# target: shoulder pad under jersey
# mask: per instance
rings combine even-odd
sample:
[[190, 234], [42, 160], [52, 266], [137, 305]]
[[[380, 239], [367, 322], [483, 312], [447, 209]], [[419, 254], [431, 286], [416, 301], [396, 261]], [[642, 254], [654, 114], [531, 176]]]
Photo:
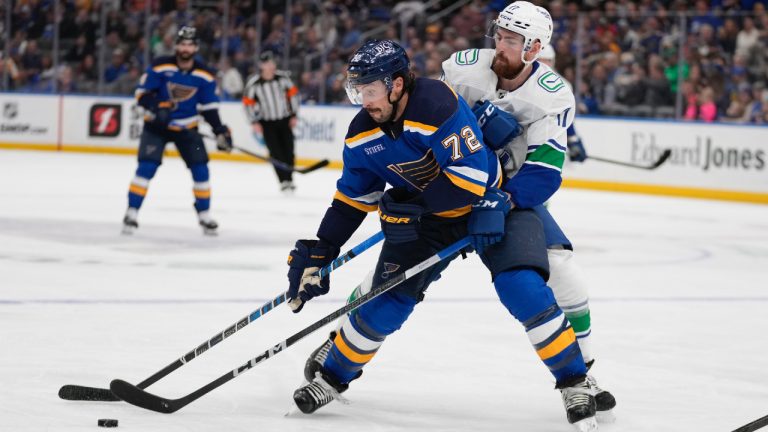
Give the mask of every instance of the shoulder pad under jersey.
[[494, 56], [494, 49], [469, 49], [462, 51], [456, 52], [443, 62], [443, 80], [447, 83], [472, 106], [477, 101], [489, 98], [494, 91], [498, 80], [491, 67]]
[[415, 123], [418, 125], [423, 125], [431, 129], [437, 129], [450, 118], [452, 117], [457, 110], [458, 104], [458, 97], [451, 87], [438, 80], [425, 78], [417, 78], [414, 89], [409, 97], [408, 106], [404, 114], [404, 118], [406, 125]]
[[551, 115], [560, 113], [567, 109], [575, 107], [575, 100], [571, 88], [559, 74], [543, 63], [535, 62], [536, 68], [533, 73], [523, 85], [510, 95], [518, 101], [524, 103], [540, 112], [544, 115]]

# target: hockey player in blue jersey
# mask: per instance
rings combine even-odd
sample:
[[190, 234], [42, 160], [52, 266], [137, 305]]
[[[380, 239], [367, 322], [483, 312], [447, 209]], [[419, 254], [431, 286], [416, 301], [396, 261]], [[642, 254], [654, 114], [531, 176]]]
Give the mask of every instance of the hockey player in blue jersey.
[[[595, 406], [586, 381], [586, 368], [572, 329], [545, 282], [549, 272], [542, 224], [532, 210], [510, 209], [509, 195], [499, 190], [502, 172], [497, 156], [485, 147], [476, 119], [464, 100], [442, 81], [413, 78], [404, 49], [392, 41], [373, 41], [365, 43], [352, 57], [348, 70], [347, 92], [352, 103], [363, 106], [349, 126], [343, 153], [344, 168], [334, 198], [318, 229], [316, 240], [298, 240], [289, 256], [289, 306], [298, 313], [311, 298], [329, 292], [330, 280], [313, 276], [313, 272], [332, 261], [368, 213], [378, 210], [385, 239], [373, 277], [374, 286], [382, 283], [392, 274], [400, 273], [468, 234], [475, 248], [489, 270], [501, 302], [526, 329], [530, 342], [557, 382], [557, 388], [575, 395], [565, 403], [570, 422], [594, 422]], [[309, 382], [295, 391], [294, 400], [300, 411], [310, 414], [335, 399], [359, 376], [387, 337], [400, 328], [423, 297], [429, 284], [438, 279], [454, 255], [354, 310], [325, 349], [323, 362], [308, 361], [304, 374]], [[482, 200], [493, 205], [474, 206]]]
[[230, 131], [222, 122], [218, 114], [219, 99], [216, 93], [215, 72], [194, 58], [199, 46], [195, 27], [184, 26], [179, 30], [176, 40], [176, 55], [156, 58], [141, 79], [135, 93], [137, 101], [146, 111], [138, 154], [138, 167], [129, 188], [127, 209], [123, 222], [123, 233], [130, 234], [138, 227], [137, 216], [148, 189], [148, 185], [161, 163], [166, 143], [173, 142], [192, 175], [193, 181], [194, 205], [200, 225], [206, 235], [215, 235], [218, 225], [209, 214], [211, 192], [209, 181], [208, 156], [202, 138], [197, 129], [199, 113], [209, 123], [216, 137], [218, 150], [228, 152], [232, 150], [232, 141]]

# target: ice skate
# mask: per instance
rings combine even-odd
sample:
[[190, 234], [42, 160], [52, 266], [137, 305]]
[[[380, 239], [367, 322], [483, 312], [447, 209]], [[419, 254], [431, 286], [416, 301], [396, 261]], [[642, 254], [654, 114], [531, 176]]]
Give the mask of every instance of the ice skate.
[[202, 228], [205, 235], [215, 236], [219, 233], [217, 231], [218, 227], [217, 222], [211, 218], [207, 210], [198, 213], [199, 223]]
[[331, 348], [336, 335], [336, 331], [332, 331], [329, 335], [328, 339], [319, 347], [313, 351], [305, 363], [304, 374], [305, 379], [309, 384], [315, 377], [317, 372], [321, 370]]
[[296, 187], [292, 180], [285, 180], [280, 182], [280, 191], [287, 195], [292, 195], [295, 193]]
[[613, 395], [609, 392], [599, 387], [594, 377], [590, 375], [587, 375], [587, 380], [595, 393], [596, 411], [596, 417], [599, 423], [611, 423], [615, 422], [615, 416], [613, 413], [613, 409], [616, 405], [616, 401]]
[[137, 217], [138, 209], [129, 207], [127, 210], [123, 220], [122, 235], [131, 235], [138, 227]]
[[563, 387], [559, 387], [569, 423], [573, 425], [576, 431], [583, 432], [593, 432], [598, 430], [596, 415], [595, 391], [592, 387], [588, 379], [585, 378], [580, 381]]
[[306, 414], [310, 414], [334, 400], [347, 404], [350, 403], [340, 395], [349, 388], [348, 384], [341, 384], [331, 377], [321, 371], [317, 371], [314, 378], [308, 384], [301, 387], [294, 392], [293, 397], [295, 403], [299, 410]]

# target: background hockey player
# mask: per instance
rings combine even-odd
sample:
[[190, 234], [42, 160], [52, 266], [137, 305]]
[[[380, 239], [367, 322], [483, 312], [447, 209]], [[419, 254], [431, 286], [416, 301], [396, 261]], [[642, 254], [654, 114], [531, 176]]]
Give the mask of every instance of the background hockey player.
[[[497, 156], [483, 145], [476, 119], [466, 103], [441, 81], [413, 78], [404, 49], [392, 41], [372, 41], [363, 45], [352, 57], [348, 71], [347, 92], [352, 103], [363, 106], [350, 125], [343, 154], [344, 167], [334, 198], [317, 231], [318, 240], [299, 240], [289, 255], [289, 306], [298, 313], [309, 299], [329, 291], [329, 279], [312, 276], [314, 271], [332, 261], [369, 212], [378, 210], [385, 239], [372, 281], [377, 286], [393, 273], [402, 272], [468, 234], [490, 273], [502, 304], [523, 324], [536, 351], [555, 378], [563, 394], [569, 422], [594, 430], [595, 402], [586, 375], [586, 367], [572, 329], [547, 286], [548, 266], [542, 225], [532, 210], [510, 209], [509, 196], [496, 188], [502, 179]], [[388, 335], [401, 328], [431, 282], [435, 281], [455, 256], [441, 262], [353, 311], [329, 345], [322, 365], [309, 361], [304, 374], [310, 382], [295, 391], [294, 400], [301, 411], [309, 414], [339, 397], [362, 372]], [[472, 207], [482, 198], [494, 205]], [[394, 187], [385, 191], [386, 182]]]
[[[588, 157], [581, 138], [575, 131], [575, 121], [572, 121], [567, 130], [567, 145], [569, 160], [572, 162], [584, 162]], [[555, 65], [556, 54], [551, 41], [548, 45], [543, 46], [537, 59], [537, 61], [551, 67], [549, 68], [556, 72], [554, 65]], [[568, 81], [561, 77], [565, 83], [569, 85], [572, 91], [573, 87]]]
[[193, 179], [194, 207], [197, 213], [199, 223], [205, 234], [214, 235], [219, 225], [209, 215], [211, 192], [209, 180], [208, 155], [201, 136], [198, 132], [198, 111], [210, 125], [216, 137], [218, 150], [229, 152], [233, 148], [230, 130], [222, 123], [218, 112], [219, 100], [216, 94], [215, 72], [194, 58], [199, 48], [195, 27], [184, 26], [178, 32], [175, 45], [176, 55], [157, 58], [142, 77], [135, 94], [139, 104], [147, 111], [138, 151], [138, 167], [129, 188], [128, 208], [123, 221], [123, 233], [131, 233], [138, 227], [137, 216], [148, 189], [149, 184], [161, 163], [166, 143], [173, 142], [191, 173]]
[[[547, 66], [535, 60], [542, 46], [549, 44], [552, 32], [552, 19], [545, 9], [524, 1], [511, 3], [503, 10], [489, 31], [489, 36], [495, 39], [496, 49], [473, 49], [456, 53], [443, 63], [444, 79], [471, 104], [476, 104], [475, 112], [482, 127], [485, 144], [498, 151], [508, 179], [502, 188], [510, 194], [515, 208], [533, 208], [542, 220], [546, 232], [551, 276], [548, 284], [553, 290], [559, 306], [563, 309], [576, 332], [583, 356], [589, 367], [593, 362], [591, 343], [591, 322], [587, 288], [580, 268], [574, 262], [572, 245], [543, 205], [560, 186], [567, 131], [571, 126], [575, 112], [573, 94], [562, 78]], [[598, 410], [601, 418], [609, 421], [613, 418], [609, 412], [615, 405], [615, 399], [610, 393], [597, 388], [594, 378], [589, 377], [597, 392]]]

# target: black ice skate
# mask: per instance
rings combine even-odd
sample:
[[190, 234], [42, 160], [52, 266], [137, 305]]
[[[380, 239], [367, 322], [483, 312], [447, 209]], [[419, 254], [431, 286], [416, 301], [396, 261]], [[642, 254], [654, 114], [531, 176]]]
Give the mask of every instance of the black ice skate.
[[566, 411], [568, 422], [572, 424], [578, 432], [592, 432], [598, 430], [596, 415], [595, 391], [591, 386], [589, 381], [586, 377], [575, 381], [558, 385]]
[[138, 227], [137, 216], [138, 210], [134, 208], [129, 207], [124, 217], [123, 222], [122, 234], [127, 235], [131, 235]]
[[316, 377], [316, 373], [322, 370], [322, 367], [328, 355], [337, 333], [333, 331], [329, 333], [329, 338], [319, 347], [313, 351], [305, 363], [304, 374], [305, 378], [308, 384]]
[[340, 395], [349, 388], [348, 384], [340, 384], [332, 377], [326, 374], [321, 371], [317, 371], [314, 377], [309, 384], [303, 386], [296, 390], [293, 395], [294, 402], [301, 412], [306, 414], [310, 414], [334, 400], [337, 400], [345, 404], [349, 402]]
[[[609, 392], [599, 387], [594, 377], [590, 375], [587, 375], [587, 379], [590, 385], [595, 392], [596, 410], [596, 416], [598, 421], [602, 423], [612, 423], [615, 421], [615, 417], [612, 411], [616, 405], [616, 401], [613, 395]], [[594, 359], [587, 364], [587, 369], [590, 370], [594, 363]]]
[[615, 421], [615, 417], [612, 411], [616, 405], [616, 401], [613, 395], [609, 392], [600, 388], [597, 384], [596, 379], [592, 376], [588, 374], [587, 380], [592, 388], [595, 392], [596, 412], [596, 417], [599, 422], [604, 423], [612, 423]]
[[216, 221], [211, 218], [207, 210], [198, 213], [199, 224], [202, 228], [205, 235], [209, 235], [213, 236], [217, 235], [218, 225]]

